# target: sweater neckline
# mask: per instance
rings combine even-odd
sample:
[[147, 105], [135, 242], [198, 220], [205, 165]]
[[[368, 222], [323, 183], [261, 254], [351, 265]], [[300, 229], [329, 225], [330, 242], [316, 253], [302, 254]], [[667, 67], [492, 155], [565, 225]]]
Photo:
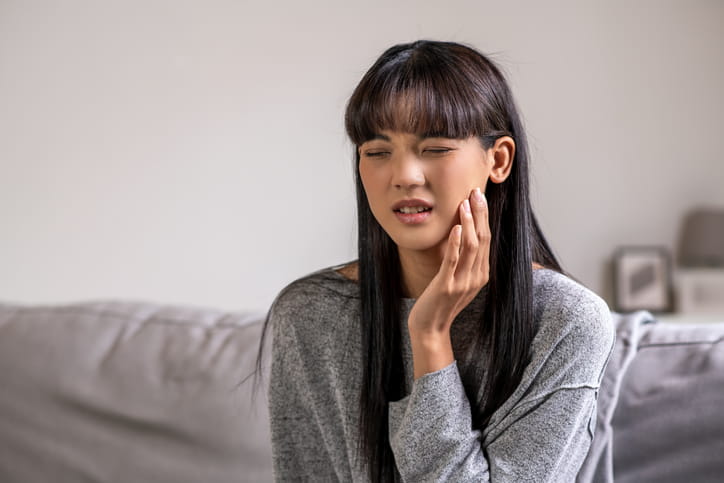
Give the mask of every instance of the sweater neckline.
[[[358, 289], [359, 285], [357, 280], [353, 280], [348, 278], [336, 270], [338, 268], [346, 264], [330, 267], [328, 270], [333, 276], [339, 280], [343, 281], [349, 287]], [[417, 299], [413, 298], [405, 297], [400, 298], [404, 304], [414, 305], [414, 304]]]
[[[338, 280], [344, 282], [346, 287], [358, 290], [359, 285], [357, 280], [353, 280], [348, 278], [336, 270], [348, 264], [349, 262], [341, 264], [326, 268], [328, 269], [325, 270]], [[402, 303], [411, 307], [416, 302], [417, 298], [402, 297]], [[536, 273], [539, 272], [543, 273], [551, 271], [549, 268], [544, 267], [539, 269], [533, 269], [533, 276], [535, 277]], [[481, 291], [483, 292], [487, 292], [487, 284]]]
[[[336, 270], [337, 269], [347, 264], [342, 264], [327, 268], [327, 271], [331, 273], [332, 276], [341, 281], [345, 283], [346, 287], [353, 289], [358, 289], [359, 286], [358, 281], [350, 279], [345, 276]], [[417, 299], [408, 297], [402, 297], [401, 300], [404, 307], [405, 305], [408, 309], [413, 306]], [[536, 272], [541, 272], [550, 271], [550, 269], [545, 268], [535, 269], [533, 270], [533, 274], [535, 277]], [[480, 292], [487, 293], [487, 284]]]

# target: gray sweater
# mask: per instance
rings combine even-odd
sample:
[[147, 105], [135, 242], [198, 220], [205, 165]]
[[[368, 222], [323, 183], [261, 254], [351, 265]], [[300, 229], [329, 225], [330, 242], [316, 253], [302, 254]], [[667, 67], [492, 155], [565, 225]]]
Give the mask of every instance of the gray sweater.
[[[516, 390], [492, 416], [486, 428], [472, 429], [470, 402], [463, 388], [457, 362], [413, 381], [412, 358], [406, 320], [415, 299], [402, 299], [403, 348], [406, 372], [406, 398], [389, 403], [389, 440], [403, 481], [573, 482], [592, 441], [596, 412], [596, 400], [603, 371], [613, 348], [615, 334], [608, 306], [599, 296], [567, 277], [550, 269], [534, 270], [534, 310], [537, 332], [531, 347], [531, 359]], [[288, 285], [277, 297], [270, 310], [273, 339], [269, 398], [275, 479], [279, 481], [367, 481], [366, 470], [357, 453], [359, 397], [362, 372], [359, 320], [359, 286], [330, 267], [311, 274]], [[454, 352], [461, 355], [481, 314], [487, 292], [485, 288], [455, 319], [450, 331]]]

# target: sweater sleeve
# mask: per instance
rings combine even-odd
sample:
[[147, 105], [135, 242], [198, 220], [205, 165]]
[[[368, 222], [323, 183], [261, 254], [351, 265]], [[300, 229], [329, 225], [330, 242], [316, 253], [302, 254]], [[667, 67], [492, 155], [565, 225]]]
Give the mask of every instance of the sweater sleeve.
[[609, 309], [601, 299], [593, 299], [593, 303], [579, 306], [574, 310], [559, 312], [555, 329], [547, 328], [539, 332], [533, 345], [533, 354], [519, 387], [491, 418], [489, 425], [481, 430], [473, 428], [470, 402], [465, 393], [456, 361], [439, 371], [422, 376], [414, 382], [410, 394], [402, 400], [389, 403], [390, 442], [402, 481], [549, 482], [569, 482], [574, 480], [591, 443], [595, 424], [596, 400], [602, 374], [613, 346], [614, 336]]
[[389, 423], [390, 443], [395, 457], [395, 461], [403, 481], [489, 481], [489, 466], [480, 446], [481, 432], [472, 428], [471, 408], [459, 375], [457, 364], [453, 363], [443, 369], [423, 376], [414, 382], [411, 394], [402, 400], [389, 403]]

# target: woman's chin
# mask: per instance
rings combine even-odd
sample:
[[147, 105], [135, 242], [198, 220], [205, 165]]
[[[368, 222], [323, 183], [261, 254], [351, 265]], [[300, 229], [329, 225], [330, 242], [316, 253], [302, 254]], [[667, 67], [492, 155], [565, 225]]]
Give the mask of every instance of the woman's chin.
[[444, 253], [444, 248], [447, 241], [447, 237], [417, 236], [399, 236], [392, 239], [400, 251], [415, 252], [423, 253], [430, 252], [438, 253], [436, 252]]

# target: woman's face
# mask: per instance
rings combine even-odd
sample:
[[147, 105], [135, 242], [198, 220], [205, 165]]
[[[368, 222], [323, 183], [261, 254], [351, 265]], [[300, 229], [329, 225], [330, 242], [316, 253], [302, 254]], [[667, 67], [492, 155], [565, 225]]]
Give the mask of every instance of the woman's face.
[[494, 162], [492, 154], [483, 148], [478, 138], [472, 137], [463, 140], [435, 137], [422, 138], [414, 134], [384, 130], [376, 138], [359, 145], [359, 173], [373, 214], [382, 227], [400, 249], [419, 251], [433, 250], [441, 255], [453, 225], [460, 223], [458, 210], [461, 202], [468, 197], [474, 188], [479, 187], [483, 193]]

